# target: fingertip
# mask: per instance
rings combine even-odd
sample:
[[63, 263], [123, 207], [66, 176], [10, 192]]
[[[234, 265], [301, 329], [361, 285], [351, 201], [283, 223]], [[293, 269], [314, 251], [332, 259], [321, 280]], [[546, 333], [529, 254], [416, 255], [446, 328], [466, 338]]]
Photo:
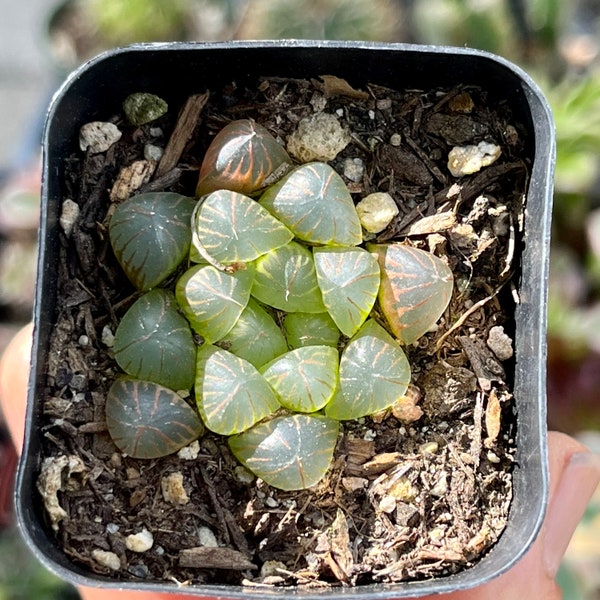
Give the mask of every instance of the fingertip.
[[21, 329], [14, 337], [6, 348], [0, 360], [0, 404], [5, 421], [17, 450], [20, 451], [23, 441], [27, 396], [27, 390], [29, 371], [33, 325], [29, 324]]
[[563, 455], [564, 461], [562, 469], [557, 478], [555, 489], [550, 501], [544, 534], [543, 547], [543, 558], [545, 570], [550, 577], [555, 577], [573, 534], [586, 509], [588, 504], [600, 481], [600, 455], [585, 450], [573, 452]]

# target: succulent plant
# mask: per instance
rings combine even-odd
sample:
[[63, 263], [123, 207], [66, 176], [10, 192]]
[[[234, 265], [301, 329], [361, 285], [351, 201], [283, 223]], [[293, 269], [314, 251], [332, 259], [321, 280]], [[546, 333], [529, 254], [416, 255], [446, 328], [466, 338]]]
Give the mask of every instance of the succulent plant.
[[254, 366], [247, 361], [221, 348], [207, 344], [198, 349], [195, 392], [198, 409], [203, 421], [210, 430], [223, 435], [230, 435], [243, 432], [279, 408], [279, 404], [273, 390]]
[[404, 395], [410, 382], [411, 370], [405, 354], [395, 340], [373, 319], [369, 319], [349, 342], [342, 353], [339, 369], [339, 385], [333, 398], [325, 407], [325, 414], [332, 418], [343, 420], [357, 419], [364, 416], [373, 414], [390, 406], [399, 398]]
[[284, 334], [271, 315], [256, 300], [251, 297], [234, 326], [217, 344], [242, 358], [243, 358], [258, 368], [286, 352], [288, 348]]
[[261, 204], [290, 229], [298, 239], [315, 244], [322, 244], [346, 246], [354, 246], [362, 243], [362, 232], [358, 215], [350, 194], [343, 180], [332, 167], [324, 163], [308, 163], [297, 168], [266, 190], [259, 200]]
[[283, 173], [292, 162], [286, 151], [269, 132], [268, 130], [250, 118], [229, 122], [215, 137], [207, 150], [201, 166], [196, 192], [198, 197], [217, 190], [229, 190], [251, 195], [259, 191], [274, 181], [279, 172]]
[[337, 387], [339, 357], [337, 349], [330, 346], [306, 346], [285, 353], [276, 358], [261, 369], [262, 374], [275, 392], [282, 406], [292, 411], [310, 413], [321, 409], [330, 401]]
[[116, 257], [123, 270], [131, 282], [140, 290], [148, 290], [160, 284], [171, 275], [188, 255], [191, 241], [191, 215], [196, 203], [194, 199], [170, 192], [150, 192], [131, 197], [118, 205], [110, 220], [109, 233], [111, 244]]
[[355, 334], [368, 317], [376, 300], [380, 284], [380, 276], [379, 267], [376, 256], [361, 248], [319, 247], [313, 250], [314, 259], [318, 284], [322, 294], [323, 302], [332, 318], [343, 334], [349, 337]]
[[224, 272], [211, 265], [198, 265], [185, 272], [177, 282], [176, 289], [176, 298], [183, 312], [189, 321], [193, 329], [203, 337], [206, 343], [212, 343], [221, 339], [232, 329], [249, 301], [254, 275], [254, 270], [251, 265], [232, 273]]
[[334, 347], [338, 346], [340, 338], [340, 331], [331, 317], [328, 313], [306, 313], [299, 312], [286, 314], [283, 320], [283, 329], [288, 345], [293, 349], [313, 345], [326, 345]]
[[204, 431], [203, 425], [196, 411], [175, 392], [158, 384], [129, 377], [120, 377], [114, 382], [109, 390], [106, 401], [106, 419], [108, 430], [116, 446], [123, 452], [135, 458], [156, 458], [172, 454], [197, 439]]
[[369, 246], [369, 250], [377, 254], [382, 276], [379, 292], [379, 304], [392, 332], [402, 344], [411, 344], [424, 334], [435, 324], [449, 304], [453, 288], [453, 275], [447, 264], [429, 252], [405, 245], [395, 244], [377, 244]]
[[236, 458], [250, 470], [267, 483], [283, 490], [296, 490], [308, 488], [318, 483], [329, 469], [337, 440], [339, 426], [336, 421], [319, 415], [294, 414], [289, 416], [277, 417], [259, 424], [246, 432], [229, 438], [229, 445]]
[[193, 235], [192, 240], [198, 255], [208, 254], [215, 260], [224, 264], [251, 261], [269, 252], [286, 244], [292, 240], [293, 235], [286, 227], [259, 204], [245, 195], [227, 190], [218, 190], [202, 198], [194, 212], [192, 220]]
[[175, 390], [190, 390], [194, 382], [195, 370], [196, 349], [189, 323], [179, 312], [175, 298], [171, 292], [159, 288], [145, 294], [134, 303], [122, 318], [115, 334], [113, 347], [115, 358], [120, 367], [128, 374], [139, 379], [149, 380]]
[[287, 312], [298, 312], [317, 313], [326, 311], [318, 284], [315, 269], [313, 255], [306, 247], [296, 242], [290, 243], [271, 252], [261, 257], [255, 262], [256, 270], [252, 291], [252, 295], [265, 304]]
[[[400, 344], [411, 344], [435, 324], [448, 305], [453, 289], [452, 273], [445, 263], [430, 253], [401, 243], [362, 245], [362, 228], [355, 205], [341, 177], [326, 163], [309, 163], [295, 168], [276, 181], [290, 160], [276, 140], [263, 128], [248, 119], [231, 123], [215, 137], [203, 162], [197, 191], [202, 197], [196, 202], [175, 194], [141, 195], [123, 203], [111, 222], [111, 242], [127, 273], [140, 290], [164, 283], [187, 256], [196, 263], [177, 279], [174, 292], [158, 288], [145, 294], [127, 311], [115, 335], [115, 358], [128, 376], [115, 381], [106, 406], [110, 432], [120, 448], [139, 457], [168, 453], [206, 428], [228, 437], [232, 454], [266, 483], [287, 490], [308, 488], [322, 479], [331, 462], [341, 421], [357, 419], [387, 409], [405, 394], [412, 377], [409, 362]], [[193, 384], [197, 413], [171, 390], [190, 388]], [[165, 439], [160, 443], [158, 416], [165, 417]], [[204, 338], [197, 349], [192, 336], [192, 330]], [[140, 219], [136, 228], [130, 221], [138, 214]], [[165, 259], [162, 254], [173, 251], [175, 258]], [[189, 410], [200, 424], [192, 426]], [[263, 191], [258, 201], [248, 196]], [[161, 407], [151, 405], [153, 397]]]

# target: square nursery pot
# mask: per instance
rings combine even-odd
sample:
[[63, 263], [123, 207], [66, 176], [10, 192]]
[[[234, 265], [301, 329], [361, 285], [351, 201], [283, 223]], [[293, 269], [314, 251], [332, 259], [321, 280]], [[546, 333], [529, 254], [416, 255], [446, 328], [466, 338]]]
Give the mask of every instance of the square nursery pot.
[[[16, 500], [19, 523], [26, 540], [39, 560], [65, 580], [78, 584], [128, 590], [177, 591], [205, 597], [284, 597], [291, 593], [301, 599], [341, 596], [365, 599], [412, 597], [470, 588], [481, 585], [511, 568], [530, 547], [544, 518], [548, 489], [546, 437], [545, 380], [546, 337], [545, 320], [555, 135], [548, 105], [535, 84], [518, 68], [504, 60], [480, 51], [452, 48], [354, 42], [281, 41], [142, 45], [111, 51], [91, 61], [71, 75], [55, 97], [48, 114], [43, 144], [44, 160], [39, 266], [35, 311], [35, 327], [25, 441], [18, 477]], [[242, 89], [263, 77], [314, 80], [325, 74], [346, 80], [353, 89], [366, 89], [367, 84], [402, 91], [433, 90], [400, 132], [403, 144], [426, 110], [452, 98], [434, 90], [477, 89], [480, 97], [510, 114], [511, 127], [501, 133], [503, 150], [512, 143], [518, 145], [528, 175], [522, 179], [523, 218], [510, 219], [501, 235], [509, 239], [513, 276], [500, 292], [490, 288], [485, 317], [491, 320], [500, 302], [510, 306], [504, 328], [514, 341], [514, 356], [503, 362], [511, 394], [505, 397], [502, 432], [490, 433], [495, 419], [489, 398], [490, 382], [495, 376], [473, 350], [469, 355], [479, 386], [472, 396], [481, 400], [460, 413], [485, 425], [478, 429], [477, 460], [495, 462], [489, 438], [499, 435], [515, 445], [511, 458], [512, 494], [503, 531], [482, 555], [453, 569], [451, 565], [432, 576], [430, 571], [417, 572], [404, 581], [359, 580], [356, 585], [322, 587], [258, 586], [200, 580], [180, 589], [171, 581], [154, 581], [147, 573], [131, 567], [128, 575], [95, 568], [90, 557], [66, 555], [60, 543], [65, 533], [77, 537], [66, 519], [52, 530], [37, 483], [46, 447], [56, 445], [67, 455], [75, 450], [57, 439], [58, 430], [78, 428], [81, 436], [93, 436], [99, 419], [90, 404], [90, 426], [57, 415], [71, 400], [90, 403], [93, 391], [81, 389], [80, 382], [65, 378], [62, 399], [49, 398], [48, 361], [58, 361], [55, 378], [66, 374], [60, 367], [69, 356], [49, 356], [50, 338], [57, 322], [57, 290], [60, 258], [70, 260], [61, 218], [62, 203], [81, 183], [65, 180], [67, 164], [78, 151], [79, 128], [87, 122], [108, 120], [120, 112], [122, 100], [132, 92], [147, 91], [163, 97], [177, 114], [187, 97], [207, 91]], [[452, 181], [446, 172], [430, 179], [434, 198], [445, 192], [449, 208], [466, 218], [451, 182], [458, 182], [466, 198], [476, 176], [485, 193], [485, 171]], [[86, 466], [87, 473], [71, 473], [65, 463], [57, 501], [66, 503], [65, 490], [74, 483], [80, 494], [95, 494], [94, 484], [102, 474], [102, 467]], [[337, 538], [329, 549], [329, 559], [341, 561], [348, 552]], [[88, 207], [78, 218], [90, 232], [99, 217]], [[82, 284], [71, 305], [83, 304], [90, 298]], [[466, 115], [471, 108], [455, 105], [454, 112], [444, 109], [443, 114]], [[104, 323], [91, 321], [98, 331], [87, 331], [88, 338], [99, 337]], [[486, 535], [466, 541], [473, 551]], [[487, 171], [491, 182], [497, 181], [499, 171]], [[437, 495], [452, 494], [452, 482]], [[386, 111], [386, 104], [373, 104], [376, 111]], [[107, 541], [100, 550], [114, 549]], [[415, 208], [431, 215], [426, 206]], [[473, 315], [480, 308], [471, 303]], [[138, 554], [130, 560], [135, 568]], [[113, 183], [104, 180], [105, 190]], [[432, 554], [431, 563], [441, 559]], [[192, 171], [197, 165], [183, 165]], [[445, 234], [443, 226], [434, 232]]]

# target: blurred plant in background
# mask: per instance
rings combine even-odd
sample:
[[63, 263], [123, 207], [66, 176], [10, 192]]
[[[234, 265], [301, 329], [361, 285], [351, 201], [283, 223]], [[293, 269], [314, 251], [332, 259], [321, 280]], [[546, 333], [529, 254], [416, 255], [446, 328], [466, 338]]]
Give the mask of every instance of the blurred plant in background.
[[17, 533], [9, 529], [0, 534], [0, 554], [3, 558], [0, 562], [0, 600], [76, 600], [79, 596], [74, 590], [67, 586], [55, 576], [39, 566], [37, 562], [32, 560], [28, 550], [20, 540]]
[[[542, 88], [549, 101], [555, 117], [557, 136], [556, 182], [549, 301], [549, 426], [575, 435], [587, 428], [589, 441], [599, 451], [600, 407], [600, 0], [373, 0], [365, 3], [358, 0], [169, 0], [62, 0], [50, 20], [50, 46], [63, 72], [103, 49], [132, 42], [166, 40], [279, 39], [287, 37], [322, 39], [355, 39], [466, 46], [494, 52], [522, 66]], [[566, 600], [591, 600], [600, 597], [600, 497], [596, 497], [575, 538], [560, 574]], [[31, 283], [17, 282], [25, 291], [16, 288], [10, 271], [1, 258], [14, 234], [0, 230], [0, 271], [3, 293], [0, 299], [0, 317], [29, 314], [30, 308], [22, 294], [30, 294]], [[11, 571], [0, 573], [0, 598], [52, 598], [44, 591], [21, 595], [1, 587]], [[13, 556], [5, 547], [6, 539], [0, 537], [0, 551], [6, 556]], [[18, 236], [18, 248], [31, 238], [22, 232]], [[0, 193], [0, 215], [9, 195]]]

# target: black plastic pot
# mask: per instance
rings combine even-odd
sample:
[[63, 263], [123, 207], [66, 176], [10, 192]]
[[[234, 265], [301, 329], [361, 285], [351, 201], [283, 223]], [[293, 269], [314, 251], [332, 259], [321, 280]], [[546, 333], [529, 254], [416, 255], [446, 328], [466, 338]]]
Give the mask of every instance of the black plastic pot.
[[[54, 320], [58, 255], [58, 220], [63, 190], [64, 158], [70, 154], [81, 124], [116, 112], [123, 97], [132, 92], [149, 89], [175, 106], [201, 87], [214, 89], [234, 79], [259, 76], [310, 77], [329, 73], [346, 79], [357, 87], [368, 81], [398, 89], [477, 84], [506, 99], [516, 119], [529, 129], [534, 161], [527, 197], [521, 271], [517, 289], [520, 300], [516, 310], [514, 393], [517, 413], [517, 452], [514, 473], [514, 496], [506, 529], [493, 549], [476, 566], [451, 576], [417, 582], [332, 589], [324, 592], [300, 591], [295, 596], [304, 599], [337, 596], [378, 599], [408, 597], [476, 587], [506, 571], [522, 557], [535, 538], [544, 517], [548, 490], [546, 438], [545, 379], [546, 338], [545, 323], [553, 169], [555, 145], [552, 120], [546, 101], [528, 75], [506, 61], [483, 52], [464, 49], [341, 42], [282, 41], [203, 44], [165, 44], [136, 46], [110, 52], [93, 60], [72, 75], [57, 94], [49, 110], [44, 139], [43, 199], [40, 240], [39, 273], [35, 312], [35, 329], [25, 445], [19, 471], [16, 499], [19, 522], [26, 539], [38, 558], [59, 576], [76, 584], [167, 592], [178, 591], [172, 584], [122, 581], [94, 574], [65, 556], [45, 522], [42, 505], [35, 484], [40, 462], [42, 398], [49, 336]], [[291, 593], [289, 589], [272, 590], [210, 585], [184, 588], [186, 593], [212, 597], [268, 597], [281, 598]]]

